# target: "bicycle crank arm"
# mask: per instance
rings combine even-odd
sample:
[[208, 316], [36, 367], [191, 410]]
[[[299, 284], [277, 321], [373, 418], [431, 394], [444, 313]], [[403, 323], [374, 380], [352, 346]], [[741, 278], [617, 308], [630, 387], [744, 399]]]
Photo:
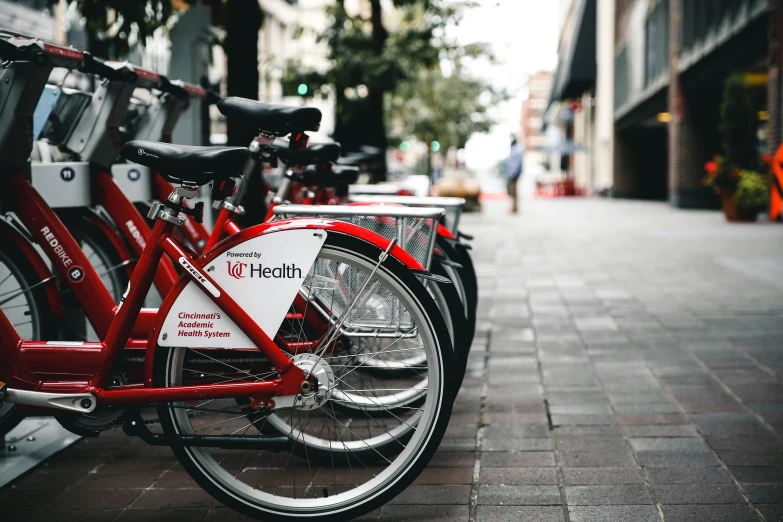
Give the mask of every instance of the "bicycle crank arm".
[[124, 432], [130, 436], [137, 436], [149, 445], [160, 446], [207, 447], [234, 450], [261, 450], [277, 453], [290, 450], [292, 446], [291, 441], [288, 437], [249, 436], [241, 435], [172, 435], [154, 434], [139, 417], [127, 419], [123, 427]]
[[3, 402], [3, 395], [5, 402], [9, 403], [81, 413], [89, 413], [93, 411], [97, 405], [96, 398], [90, 393], [53, 393], [25, 390], [9, 389], [6, 385], [2, 385], [3, 390], [0, 394], [0, 402]]

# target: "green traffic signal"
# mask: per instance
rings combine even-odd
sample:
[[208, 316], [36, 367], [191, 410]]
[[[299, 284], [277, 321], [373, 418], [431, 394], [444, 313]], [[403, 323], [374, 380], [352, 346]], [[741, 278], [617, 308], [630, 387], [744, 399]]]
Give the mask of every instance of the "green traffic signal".
[[440, 150], [441, 146], [439, 142], [437, 141], [433, 141], [431, 144], [431, 149], [433, 152], [437, 152]]
[[303, 96], [307, 94], [308, 90], [308, 86], [305, 84], [303, 83], [299, 85], [297, 90], [298, 94]]
[[402, 141], [399, 147], [402, 152], [407, 152], [409, 149], [410, 151], [410, 143], [407, 141]]

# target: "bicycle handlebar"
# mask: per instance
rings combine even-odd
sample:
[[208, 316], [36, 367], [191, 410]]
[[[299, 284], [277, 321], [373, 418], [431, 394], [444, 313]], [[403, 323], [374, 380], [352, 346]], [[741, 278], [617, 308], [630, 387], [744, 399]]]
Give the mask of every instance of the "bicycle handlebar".
[[176, 97], [180, 99], [186, 101], [190, 99], [190, 95], [186, 89], [182, 86], [175, 83], [170, 80], [165, 76], [159, 74], [160, 81], [160, 85], [157, 87], [160, 91], [171, 94]]
[[154, 72], [129, 63], [129, 68], [132, 69], [138, 78], [138, 84], [140, 87], [151, 88], [160, 88], [160, 84], [162, 83], [162, 76]]
[[31, 61], [43, 65], [45, 64], [72, 69], [80, 67], [84, 62], [84, 54], [79, 50], [50, 43], [37, 39], [18, 36], [12, 36], [7, 38], [0, 38], [0, 57], [6, 60], [21, 61]]
[[136, 71], [125, 63], [117, 63], [116, 67], [105, 61], [95, 57], [88, 52], [83, 52], [83, 62], [82, 71], [113, 81], [119, 81], [134, 84], [137, 82], [139, 77]]
[[219, 94], [213, 91], [206, 91], [206, 99], [208, 104], [211, 105], [216, 105], [222, 98]]
[[171, 83], [180, 84], [191, 97], [204, 98], [208, 98], [208, 92], [204, 89], [201, 86], [181, 81], [182, 80], [177, 80]]

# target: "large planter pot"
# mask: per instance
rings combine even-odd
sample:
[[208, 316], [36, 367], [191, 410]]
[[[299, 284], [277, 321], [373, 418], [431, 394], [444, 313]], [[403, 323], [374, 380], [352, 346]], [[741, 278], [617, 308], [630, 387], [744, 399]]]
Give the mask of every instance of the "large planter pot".
[[758, 208], [737, 207], [735, 200], [735, 189], [724, 188], [720, 190], [722, 209], [727, 221], [734, 222], [752, 222], [756, 221], [759, 210]]

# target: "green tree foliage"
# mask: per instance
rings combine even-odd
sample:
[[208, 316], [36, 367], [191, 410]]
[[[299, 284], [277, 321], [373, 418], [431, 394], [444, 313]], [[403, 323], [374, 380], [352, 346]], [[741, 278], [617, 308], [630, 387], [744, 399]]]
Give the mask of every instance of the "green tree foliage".
[[[85, 20], [85, 29], [88, 33], [90, 52], [102, 58], [122, 58], [129, 53], [129, 37], [134, 34], [142, 46], [147, 36], [152, 34], [157, 28], [165, 25], [176, 11], [171, 0], [74, 0], [78, 10]], [[50, 0], [51, 5], [58, 4], [59, 0]]]
[[483, 45], [475, 44], [452, 49], [444, 54], [443, 61], [448, 63], [451, 73], [447, 75], [438, 67], [420, 70], [418, 74], [402, 82], [390, 99], [388, 115], [393, 138], [399, 141], [415, 138], [427, 144], [429, 151], [433, 152], [431, 144], [437, 140], [441, 152], [445, 153], [449, 148], [463, 148], [470, 137], [475, 133], [488, 132], [494, 123], [490, 110], [506, 98], [506, 93], [495, 89], [484, 80], [468, 75], [463, 64], [463, 60], [482, 56], [491, 58], [490, 54]]
[[730, 170], [737, 168], [739, 169], [756, 171], [759, 167], [759, 155], [757, 135], [758, 125], [757, 113], [754, 107], [749, 88], [742, 74], [734, 74], [727, 79], [724, 87], [723, 98], [720, 108], [720, 118], [719, 131], [721, 135], [724, 159]]
[[[387, 95], [396, 91], [401, 84], [419, 76], [422, 69], [427, 70], [436, 67], [443, 53], [452, 48], [442, 38], [445, 26], [455, 22], [472, 3], [450, 0], [393, 0], [395, 13], [383, 13], [381, 0], [365, 0], [365, 9], [358, 13], [347, 13], [343, 0], [339, 0], [330, 8], [331, 24], [318, 38], [329, 46], [329, 68], [325, 72], [303, 69], [299, 63], [289, 63], [284, 80], [287, 92], [296, 92], [296, 87], [304, 82], [308, 87], [308, 96], [334, 92], [336, 104], [336, 117], [335, 138], [343, 144], [345, 150], [353, 150], [364, 144], [385, 149], [387, 145], [386, 106]], [[356, 95], [365, 89], [367, 96]], [[385, 24], [393, 26], [392, 31]]]
[[[83, 17], [89, 38], [88, 50], [97, 56], [104, 58], [123, 59], [130, 51], [129, 40], [132, 34], [139, 45], [144, 45], [147, 36], [168, 23], [172, 15], [188, 4], [193, 4], [195, 0], [72, 0]], [[259, 82], [258, 65], [258, 35], [265, 18], [257, 0], [204, 0], [205, 4], [211, 5], [213, 14], [217, 19], [212, 22], [226, 27], [227, 38], [224, 43], [227, 59], [227, 95], [257, 99]], [[239, 119], [233, 118], [228, 120], [228, 143], [234, 145], [247, 145], [257, 130]], [[57, 4], [59, 0], [49, 0], [52, 5]]]
[[494, 123], [489, 110], [505, 98], [505, 94], [495, 90], [483, 80], [466, 75], [461, 68], [455, 70], [451, 75], [445, 76], [439, 68], [421, 71], [416, 77], [404, 82], [392, 96], [388, 114], [390, 119], [393, 136], [400, 140], [414, 138], [429, 144], [437, 140], [443, 150], [450, 148], [463, 148], [473, 133], [488, 132]]
[[769, 196], [769, 184], [766, 176], [754, 171], [742, 171], [739, 178], [736, 191], [734, 197], [737, 207], [742, 208], [757, 209], [761, 209], [767, 204]]

